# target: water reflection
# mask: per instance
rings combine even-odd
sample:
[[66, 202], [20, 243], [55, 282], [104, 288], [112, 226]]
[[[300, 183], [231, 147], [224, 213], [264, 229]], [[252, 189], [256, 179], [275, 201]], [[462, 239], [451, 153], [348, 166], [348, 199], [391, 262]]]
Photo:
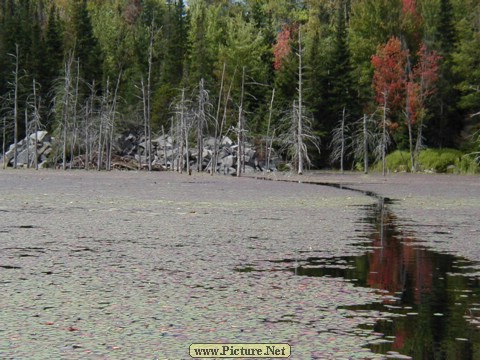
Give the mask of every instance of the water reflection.
[[353, 281], [359, 286], [367, 286], [382, 291], [385, 295], [383, 304], [374, 304], [367, 306], [348, 307], [354, 310], [376, 310], [387, 311], [396, 315], [390, 320], [377, 322], [374, 326], [374, 331], [383, 334], [388, 341], [369, 345], [372, 350], [378, 353], [396, 352], [410, 356], [414, 359], [480, 359], [480, 332], [478, 328], [480, 321], [480, 286], [479, 279], [469, 275], [471, 262], [451, 255], [436, 253], [425, 248], [415, 239], [398, 231], [395, 226], [395, 218], [388, 207], [388, 200], [379, 199], [379, 203], [367, 209], [368, 216], [363, 220], [373, 227], [367, 244], [362, 243], [367, 249], [366, 255], [331, 259], [309, 258], [299, 266], [291, 269], [299, 276], [327, 276], [342, 277]]

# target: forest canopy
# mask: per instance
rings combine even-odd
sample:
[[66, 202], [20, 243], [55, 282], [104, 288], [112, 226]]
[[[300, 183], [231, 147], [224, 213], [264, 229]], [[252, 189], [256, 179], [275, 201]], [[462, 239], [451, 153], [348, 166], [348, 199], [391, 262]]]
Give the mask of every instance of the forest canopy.
[[[28, 131], [24, 116], [37, 126], [61, 137], [73, 132], [74, 126], [118, 133], [142, 129], [148, 120], [149, 132], [171, 131], [173, 117], [186, 102], [198, 103], [200, 93], [204, 102], [201, 134], [213, 136], [216, 130], [213, 124], [224, 116], [224, 129], [234, 128], [246, 135], [251, 143], [262, 142], [273, 133], [280, 138], [292, 129], [282, 125], [284, 117], [293, 114], [308, 119], [310, 135], [321, 140], [319, 151], [309, 159], [316, 168], [329, 166], [340, 158], [334, 147], [344, 143], [334, 136], [345, 139], [369, 121], [370, 130], [384, 136], [378, 153], [405, 150], [410, 152], [412, 168], [421, 148], [451, 148], [477, 152], [480, 111], [480, 3], [475, 0], [189, 0], [0, 0], [0, 121], [7, 145], [23, 137]], [[100, 114], [88, 124], [81, 114]], [[350, 151], [347, 161], [355, 163], [355, 151]], [[102, 116], [110, 120], [100, 124]]]

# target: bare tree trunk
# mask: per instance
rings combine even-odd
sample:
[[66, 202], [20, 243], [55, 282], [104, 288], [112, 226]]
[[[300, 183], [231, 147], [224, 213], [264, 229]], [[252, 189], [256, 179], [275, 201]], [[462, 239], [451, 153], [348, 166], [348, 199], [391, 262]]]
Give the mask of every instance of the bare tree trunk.
[[189, 153], [189, 141], [188, 136], [189, 138], [188, 130], [188, 126], [186, 122], [186, 119], [184, 119], [184, 123], [183, 128], [185, 140], [185, 148], [186, 166], [186, 170], [187, 174], [191, 174], [190, 164]]
[[[223, 111], [222, 119], [221, 121], [219, 135], [220, 139], [223, 140], [222, 135], [223, 134], [223, 130], [226, 120], [227, 117], [228, 103], [230, 99], [230, 97], [231, 91], [234, 83], [236, 72], [236, 68], [233, 75], [233, 76], [228, 89], [225, 103]], [[216, 167], [217, 163], [215, 163], [215, 169]]]
[[78, 127], [77, 122], [77, 115], [78, 93], [79, 86], [80, 68], [80, 61], [78, 57], [77, 64], [77, 70], [75, 88], [74, 93], [73, 116], [73, 120], [72, 129], [73, 131], [71, 145], [70, 143], [72, 161], [70, 161], [69, 168], [72, 169], [74, 155], [74, 151], [77, 140]]
[[[267, 128], [266, 141], [266, 150], [265, 154], [266, 158], [266, 164], [267, 172], [270, 168], [270, 163], [271, 145], [272, 141], [269, 140], [271, 122], [273, 109], [273, 104], [275, 96], [275, 88], [273, 88], [272, 93], [269, 110], [269, 115]], [[272, 138], [273, 140], [273, 135]]]
[[342, 175], [344, 172], [344, 164], [345, 144], [345, 115], [346, 109], [344, 105], [342, 113], [341, 132], [341, 160], [340, 158], [341, 171]]
[[[215, 127], [214, 144], [212, 156], [211, 161], [211, 177], [216, 172], [217, 158], [217, 153], [218, 155], [217, 148], [217, 139], [219, 135], [218, 136], [219, 118], [221, 105], [222, 93], [223, 95], [224, 80], [226, 67], [226, 63], [224, 61], [222, 73], [221, 84], [219, 94], [217, 109], [215, 120]], [[220, 137], [221, 135], [221, 130], [220, 132]]]
[[176, 160], [174, 165], [175, 171], [179, 172], [180, 170], [180, 139], [180, 130], [179, 132], [180, 127], [180, 123], [181, 122], [177, 121], [175, 123], [175, 142], [176, 156]]
[[415, 172], [416, 171], [416, 167], [414, 154], [413, 143], [413, 132], [411, 120], [408, 117], [410, 115], [407, 115], [407, 124], [409, 137], [409, 149], [411, 164], [411, 172]]
[[368, 135], [367, 120], [367, 116], [368, 115], [364, 114], [363, 123], [363, 140], [364, 160], [364, 174], [368, 174], [369, 169], [368, 152]]
[[245, 67], [243, 67], [242, 74], [242, 82], [241, 95], [239, 109], [238, 125], [237, 144], [238, 145], [237, 152], [237, 172], [236, 176], [239, 177], [241, 176], [242, 168], [242, 164], [244, 160], [243, 155], [243, 146], [244, 146], [243, 142], [244, 132], [243, 109], [244, 88], [245, 82]]
[[18, 151], [17, 147], [18, 143], [18, 91], [19, 83], [18, 85], [19, 62], [19, 48], [18, 44], [15, 44], [16, 51], [15, 56], [15, 61], [14, 84], [14, 110], [13, 114], [14, 128], [14, 161], [13, 166], [16, 170], [17, 166], [17, 161]]
[[162, 124], [162, 134], [164, 142], [163, 148], [164, 152], [164, 163], [165, 171], [167, 168], [167, 156], [166, 143], [166, 139], [165, 134], [164, 127]]
[[203, 171], [203, 147], [204, 149], [203, 140], [203, 129], [205, 125], [206, 119], [205, 108], [205, 104], [207, 100], [204, 87], [204, 79], [202, 78], [199, 85], [198, 107], [197, 126], [197, 172]]
[[299, 175], [303, 174], [304, 169], [303, 158], [304, 160], [303, 147], [303, 131], [302, 127], [303, 115], [303, 79], [303, 73], [302, 75], [303, 68], [302, 59], [303, 55], [301, 32], [301, 28], [299, 29], [298, 42], [299, 50], [298, 55], [299, 59], [298, 76], [298, 128], [297, 135], [298, 157], [298, 173]]
[[71, 88], [71, 68], [73, 61], [73, 54], [71, 54], [64, 64], [65, 68], [64, 87], [64, 91], [62, 105], [63, 109], [62, 114], [62, 124], [63, 128], [62, 135], [63, 139], [62, 154], [62, 166], [63, 170], [66, 170], [67, 152], [67, 135], [69, 119]]
[[180, 162], [180, 170], [179, 168], [180, 173], [183, 173], [184, 163], [184, 147], [185, 141], [184, 136], [186, 132], [185, 130], [184, 132], [185, 122], [185, 115], [184, 111], [185, 103], [185, 90], [186, 89], [182, 88], [181, 102], [180, 123]]
[[[408, 130], [409, 140], [409, 149], [411, 164], [411, 172], [415, 172], [416, 165], [415, 164], [413, 144], [413, 130], [412, 117], [410, 111], [410, 98], [409, 87], [411, 84], [411, 80], [407, 80], [406, 88], [407, 86], [406, 93], [405, 114], [406, 118], [406, 122]], [[410, 56], [407, 56], [406, 73], [406, 79], [410, 79], [411, 67]]]
[[3, 134], [2, 151], [3, 169], [6, 169], [6, 160], [5, 156], [6, 148], [6, 118], [4, 115], [3, 120]]
[[384, 97], [383, 115], [382, 124], [382, 150], [381, 148], [382, 154], [382, 175], [385, 176], [386, 174], [386, 138], [387, 134], [386, 129], [386, 124], [387, 104], [387, 93], [385, 92], [383, 93]]
[[[148, 105], [148, 98], [147, 100], [148, 95], [148, 91], [145, 86], [144, 81], [142, 76], [141, 82], [142, 96], [143, 111], [144, 123], [144, 137], [145, 145], [144, 149], [145, 159], [149, 164], [148, 145], [148, 130], [149, 126], [148, 125], [149, 121], [148, 116], [149, 118]], [[151, 164], [148, 165], [149, 171], [151, 171]], [[140, 161], [141, 164], [141, 155], [139, 155]]]
[[270, 141], [269, 148], [267, 158], [267, 170], [271, 169], [270, 168], [270, 165], [271, 155], [273, 144], [273, 140], [275, 137], [275, 132], [276, 130], [274, 128], [272, 135], [271, 139], [270, 137]]
[[36, 82], [34, 78], [33, 81], [33, 92], [34, 114], [34, 135], [35, 133], [34, 140], [34, 164], [35, 170], [38, 170], [38, 130], [40, 119], [39, 120], [40, 115], [39, 106], [40, 102], [37, 103], [36, 84]]
[[110, 85], [108, 77], [106, 83], [106, 85], [103, 94], [102, 102], [100, 112], [100, 129], [99, 133], [98, 154], [97, 170], [101, 170], [104, 161], [103, 160], [104, 151], [107, 147], [107, 134], [109, 134], [108, 127], [110, 112], [109, 104], [110, 94]]
[[30, 162], [30, 148], [29, 150], [30, 144], [29, 133], [28, 128], [29, 124], [28, 119], [28, 110], [26, 107], [24, 113], [25, 128], [25, 132], [26, 152], [26, 156], [27, 168], [29, 168]]
[[423, 136], [423, 122], [424, 121], [420, 120], [417, 126], [417, 138], [414, 153], [415, 163], [417, 167], [418, 157], [420, 152], [422, 148]]
[[150, 30], [150, 36], [148, 52], [148, 69], [146, 89], [145, 89], [142, 78], [142, 87], [144, 107], [145, 134], [145, 156], [148, 166], [148, 170], [151, 171], [152, 169], [152, 162], [151, 125], [151, 79], [152, 73], [153, 55], [153, 51], [154, 39], [156, 35], [155, 26], [155, 19], [152, 19]]
[[92, 161], [92, 157], [93, 147], [91, 139], [92, 135], [90, 129], [92, 122], [93, 113], [95, 100], [95, 80], [93, 80], [91, 87], [91, 95], [90, 100], [87, 104], [85, 115], [85, 170], [89, 171], [90, 167], [90, 162]]
[[120, 71], [118, 76], [114, 93], [111, 106], [110, 105], [109, 117], [110, 121], [109, 126], [108, 142], [107, 157], [107, 170], [111, 170], [112, 158], [113, 144], [113, 140], [116, 121], [116, 111], [118, 91], [120, 84], [122, 73], [122, 71]]

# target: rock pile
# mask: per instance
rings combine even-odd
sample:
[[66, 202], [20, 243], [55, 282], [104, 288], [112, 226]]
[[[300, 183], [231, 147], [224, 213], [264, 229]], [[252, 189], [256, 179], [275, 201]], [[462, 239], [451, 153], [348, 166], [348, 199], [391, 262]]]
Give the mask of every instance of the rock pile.
[[[231, 139], [225, 136], [215, 142], [214, 137], [204, 138], [203, 147], [200, 155], [195, 143], [187, 149], [178, 145], [170, 135], [161, 135], [147, 142], [142, 134], [138, 136], [132, 133], [116, 137], [113, 145], [111, 167], [117, 169], [143, 169], [148, 168], [148, 161], [151, 160], [151, 169], [156, 170], [179, 170], [204, 171], [211, 172], [213, 168], [218, 173], [235, 175], [237, 170], [238, 146]], [[22, 140], [17, 143], [17, 167], [34, 166], [36, 155], [40, 167], [44, 167], [52, 150], [52, 137], [45, 131], [40, 131]], [[269, 166], [267, 166], [266, 148], [257, 149], [247, 142], [244, 147], [241, 156], [244, 160], [244, 165], [241, 173], [251, 173], [257, 171], [274, 171], [281, 160], [277, 154], [272, 150], [270, 154]], [[68, 164], [68, 168], [85, 168], [86, 161], [84, 154], [76, 157]], [[5, 154], [5, 160], [10, 167], [14, 165], [14, 153], [15, 145], [10, 145], [9, 149]], [[97, 153], [89, 155], [89, 168], [95, 168], [98, 157]], [[216, 155], [216, 162], [213, 158], [215, 146], [217, 148]], [[150, 158], [147, 151], [151, 146], [152, 152]]]
[[46, 164], [48, 157], [52, 150], [52, 138], [47, 131], [39, 131], [23, 139], [15, 144], [10, 145], [4, 156], [0, 161], [3, 165], [4, 160], [8, 166], [14, 166], [15, 148], [17, 151], [16, 167], [31, 167], [35, 166], [35, 158], [37, 159], [39, 168], [42, 168]]
[[[119, 140], [118, 147], [121, 150], [119, 155], [126, 160], [134, 160], [138, 163], [146, 164], [148, 160], [146, 154], [148, 153], [147, 149], [151, 146], [152, 152], [152, 166], [157, 169], [167, 170], [178, 169], [187, 170], [187, 158], [188, 160], [188, 169], [211, 172], [215, 146], [215, 138], [211, 137], [204, 139], [201, 154], [199, 154], [198, 148], [194, 145], [187, 150], [185, 147], [183, 149], [175, 143], [173, 138], [168, 135], [162, 135], [153, 139], [150, 144], [143, 136], [137, 137], [131, 133]], [[226, 174], [235, 174], [236, 170], [238, 146], [229, 138], [225, 136], [216, 142], [217, 151], [216, 156], [216, 163], [213, 167], [215, 171]], [[275, 152], [271, 151], [270, 156], [269, 167], [267, 170], [266, 151], [257, 151], [255, 147], [247, 143], [242, 153], [245, 165], [241, 172], [249, 173], [256, 171], [272, 171], [276, 170], [276, 166], [281, 160]], [[179, 156], [183, 151], [183, 157]]]

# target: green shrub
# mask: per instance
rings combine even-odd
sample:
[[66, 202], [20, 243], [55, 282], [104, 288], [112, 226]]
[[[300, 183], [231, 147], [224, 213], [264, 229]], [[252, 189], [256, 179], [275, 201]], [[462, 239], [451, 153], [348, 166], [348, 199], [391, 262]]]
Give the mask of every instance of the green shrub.
[[445, 173], [450, 166], [453, 166], [460, 161], [463, 155], [461, 151], [453, 149], [427, 149], [420, 152], [419, 159], [419, 170], [436, 172], [437, 173]]
[[[396, 150], [386, 156], [386, 166], [389, 172], [409, 172], [411, 168], [410, 154], [406, 151]], [[382, 170], [382, 164], [381, 160], [373, 165], [373, 170], [381, 172]]]
[[[427, 149], [420, 152], [417, 167], [417, 171], [422, 172], [448, 173], [465, 174], [471, 174], [480, 173], [480, 167], [474, 156], [468, 155], [464, 155], [461, 151], [453, 149]], [[389, 172], [411, 172], [411, 166], [410, 155], [408, 151], [403, 151], [397, 150], [387, 155], [386, 160], [386, 165]], [[373, 167], [373, 171], [382, 171], [382, 164], [380, 160]]]
[[464, 155], [455, 165], [458, 173], [463, 174], [476, 174], [480, 173], [480, 167], [474, 155]]

